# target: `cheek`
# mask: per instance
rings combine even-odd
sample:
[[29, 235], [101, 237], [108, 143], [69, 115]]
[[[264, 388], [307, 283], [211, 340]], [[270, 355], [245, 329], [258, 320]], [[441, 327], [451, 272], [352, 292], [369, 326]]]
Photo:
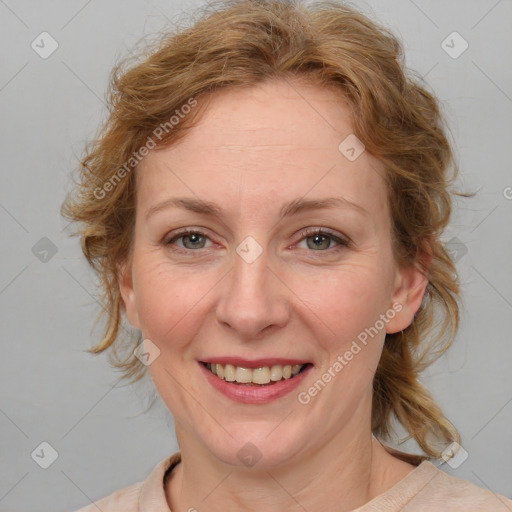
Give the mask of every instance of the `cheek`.
[[374, 326], [380, 315], [389, 308], [390, 286], [390, 280], [382, 277], [386, 275], [383, 268], [380, 272], [377, 265], [369, 263], [364, 265], [349, 265], [335, 271], [331, 270], [326, 274], [325, 279], [306, 279], [297, 280], [298, 289], [297, 296], [302, 297], [309, 297], [304, 302], [318, 318], [316, 324], [320, 326], [316, 337], [326, 350], [333, 352], [345, 350], [366, 329]]
[[[138, 311], [142, 332], [145, 337], [153, 340], [166, 349], [172, 349], [186, 343], [201, 326], [200, 316], [202, 307], [202, 301], [215, 284], [216, 280], [212, 272], [199, 272], [195, 269], [184, 267], [178, 267], [149, 256], [142, 256], [137, 263], [140, 270], [135, 272], [134, 285]], [[172, 338], [172, 345], [165, 342]]]
[[206, 301], [203, 300], [217, 280], [209, 273], [200, 273], [184, 267], [176, 267], [153, 257], [139, 259], [139, 273], [135, 272], [137, 304], [143, 337], [152, 340], [158, 347], [161, 352], [149, 368], [153, 381], [160, 395], [169, 408], [182, 421], [186, 421], [188, 415], [194, 415], [194, 404], [190, 404], [190, 378], [188, 365], [195, 341], [204, 323]]
[[[379, 362], [385, 337], [385, 328], [379, 323], [381, 314], [387, 312], [390, 289], [390, 280], [383, 278], [387, 275], [384, 267], [378, 268], [374, 262], [369, 264], [348, 265], [336, 272], [330, 271], [324, 280], [304, 281], [301, 293], [308, 292], [315, 302], [307, 304], [321, 321], [315, 320], [316, 328], [311, 328], [317, 354], [322, 354], [316, 381], [309, 383], [299, 390], [299, 402], [313, 407], [318, 411], [330, 410], [330, 414], [324, 425], [325, 428], [339, 429], [339, 418], [351, 418], [364, 395], [371, 390], [374, 375]], [[314, 315], [310, 312], [308, 317], [312, 319]], [[323, 417], [322, 413], [318, 413], [319, 417]]]

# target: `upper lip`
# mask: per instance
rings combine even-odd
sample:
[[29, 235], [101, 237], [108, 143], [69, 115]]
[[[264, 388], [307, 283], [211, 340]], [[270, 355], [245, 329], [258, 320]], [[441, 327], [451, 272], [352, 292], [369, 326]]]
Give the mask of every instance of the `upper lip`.
[[262, 358], [249, 360], [248, 359], [230, 356], [223, 357], [214, 357], [200, 360], [202, 363], [223, 364], [228, 364], [245, 368], [253, 368], [251, 369], [266, 367], [270, 367], [274, 365], [283, 365], [281, 366], [290, 365], [292, 366], [297, 365], [303, 365], [311, 362], [310, 361], [298, 359], [280, 358]]

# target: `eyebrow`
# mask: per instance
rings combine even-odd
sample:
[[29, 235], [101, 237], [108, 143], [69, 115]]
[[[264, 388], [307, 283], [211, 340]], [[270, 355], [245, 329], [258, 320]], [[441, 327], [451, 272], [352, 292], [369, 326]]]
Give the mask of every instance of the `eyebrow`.
[[[329, 197], [320, 199], [309, 199], [299, 198], [283, 206], [280, 211], [279, 215], [280, 219], [298, 214], [303, 212], [322, 209], [348, 208], [368, 216], [369, 212], [360, 205], [342, 197]], [[150, 208], [146, 214], [146, 219], [158, 212], [164, 209], [171, 208], [180, 208], [200, 214], [221, 217], [223, 209], [214, 203], [194, 198], [172, 198], [158, 203]]]

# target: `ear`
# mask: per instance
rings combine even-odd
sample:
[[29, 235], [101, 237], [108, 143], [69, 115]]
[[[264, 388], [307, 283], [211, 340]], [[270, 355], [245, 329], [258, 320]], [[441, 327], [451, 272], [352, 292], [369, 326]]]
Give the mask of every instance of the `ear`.
[[131, 260], [118, 265], [117, 278], [123, 306], [127, 317], [131, 325], [136, 329], [140, 329], [140, 324], [137, 307], [133, 284], [132, 267]]
[[395, 283], [395, 287], [392, 300], [393, 308], [397, 313], [386, 325], [386, 333], [392, 334], [406, 329], [413, 321], [415, 315], [419, 309], [423, 300], [428, 283], [428, 274], [432, 260], [432, 255], [430, 251], [421, 251], [421, 256], [415, 263], [405, 267], [398, 268]]

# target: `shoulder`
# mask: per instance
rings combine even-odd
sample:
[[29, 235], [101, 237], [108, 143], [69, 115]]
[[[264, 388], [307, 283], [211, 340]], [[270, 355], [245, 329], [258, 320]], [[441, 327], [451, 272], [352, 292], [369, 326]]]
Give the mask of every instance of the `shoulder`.
[[138, 503], [143, 482], [138, 482], [136, 483], [116, 491], [110, 495], [103, 498], [91, 504], [76, 511], [77, 512], [98, 512], [99, 509], [103, 512], [115, 512], [119, 511], [128, 512], [137, 512], [139, 509]]
[[[418, 471], [418, 480], [415, 484], [420, 484], [419, 490], [405, 507], [403, 511], [435, 511], [439, 510], [473, 512], [510, 512], [512, 508], [512, 500], [476, 485], [471, 482], [449, 475], [430, 462], [426, 461], [421, 464], [422, 471], [419, 471], [420, 467], [413, 471], [410, 476], [414, 477], [414, 473]], [[424, 485], [421, 487], [422, 481]]]
[[429, 461], [425, 460], [415, 468], [386, 492], [381, 494], [353, 512], [437, 512], [441, 510], [448, 512], [512, 512], [512, 500], [483, 488], [465, 480], [451, 476]]
[[392, 511], [417, 512], [451, 511], [476, 512], [512, 512], [512, 500], [461, 478], [458, 478], [447, 473], [436, 463], [431, 462], [428, 457], [401, 452], [391, 447], [385, 446], [385, 448], [391, 455], [416, 467], [386, 492], [359, 509], [356, 512]]
[[425, 488], [426, 494], [431, 494], [432, 500], [432, 505], [437, 505], [445, 510], [452, 510], [445, 505], [449, 505], [455, 510], [473, 511], [483, 512], [487, 511], [498, 512], [502, 510], [505, 512], [512, 510], [512, 500], [488, 490], [478, 486], [471, 482], [453, 476], [446, 473], [428, 461], [427, 463], [431, 468], [430, 474], [434, 477], [429, 482]]
[[165, 495], [164, 481], [165, 475], [175, 467], [181, 460], [181, 454], [178, 452], [173, 455], [159, 462], [150, 473], [144, 481], [138, 482], [116, 491], [109, 495], [74, 512], [134, 512], [154, 510], [161, 512], [169, 511]]

